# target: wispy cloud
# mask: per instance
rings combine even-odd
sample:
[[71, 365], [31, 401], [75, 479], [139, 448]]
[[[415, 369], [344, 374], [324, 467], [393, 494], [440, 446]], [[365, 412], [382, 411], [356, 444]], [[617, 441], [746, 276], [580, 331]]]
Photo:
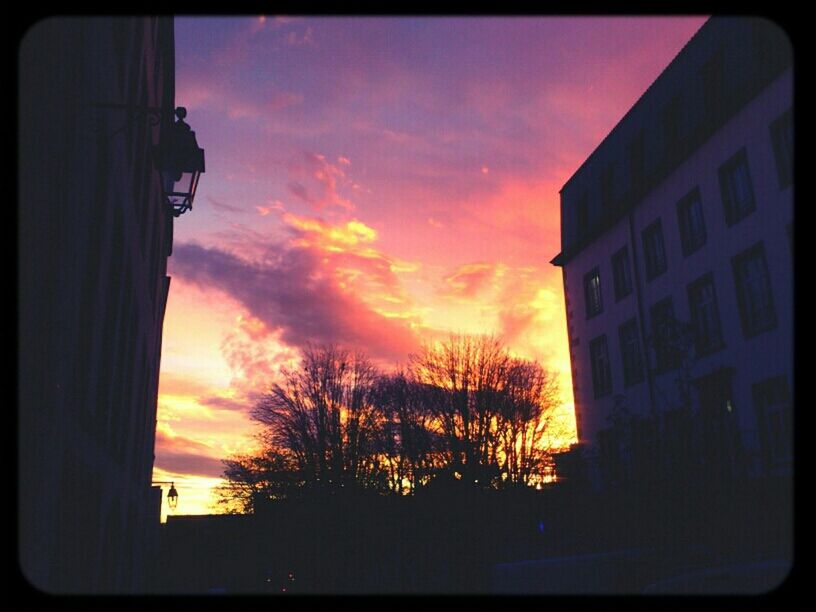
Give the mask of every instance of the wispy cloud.
[[340, 186], [351, 187], [351, 183], [348, 179], [344, 170], [328, 161], [324, 155], [301, 150], [301, 153], [290, 160], [288, 167], [289, 175], [291, 179], [288, 185], [290, 193], [315, 209], [319, 210], [331, 206], [336, 206], [348, 210], [355, 210], [355, 204], [339, 193]]
[[460, 298], [472, 298], [482, 290], [499, 272], [501, 268], [492, 264], [484, 262], [461, 265], [452, 273], [444, 278], [444, 285], [441, 293], [446, 296]]
[[245, 210], [239, 207], [231, 205], [221, 202], [217, 200], [211, 196], [207, 195], [206, 198], [211, 205], [214, 209], [222, 212], [241, 213], [247, 212]]
[[181, 435], [170, 434], [165, 428], [157, 428], [156, 437], [156, 457], [155, 464], [157, 468], [183, 474], [216, 477], [220, 477], [224, 471], [219, 449]]

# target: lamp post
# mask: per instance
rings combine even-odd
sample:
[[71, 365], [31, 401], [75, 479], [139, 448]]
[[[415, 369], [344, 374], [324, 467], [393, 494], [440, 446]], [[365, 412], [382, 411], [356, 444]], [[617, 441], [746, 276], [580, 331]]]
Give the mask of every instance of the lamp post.
[[159, 145], [155, 148], [154, 155], [155, 164], [161, 175], [161, 181], [164, 198], [171, 208], [174, 216], [178, 217], [192, 207], [200, 175], [205, 171], [204, 150], [198, 146], [194, 132], [184, 120], [188, 111], [183, 107], [178, 107], [175, 111], [176, 120], [171, 125], [169, 131], [163, 133]]
[[[160, 173], [163, 198], [176, 218], [192, 208], [200, 174], [205, 171], [204, 150], [198, 146], [194, 132], [184, 120], [187, 114], [185, 107], [177, 107], [173, 113], [175, 120], [162, 129], [158, 145], [152, 148], [154, 166]], [[142, 116], [147, 116], [152, 126], [159, 125], [168, 115], [163, 109], [122, 104], [94, 103], [92, 107], [127, 111], [131, 119]]]
[[170, 488], [167, 495], [168, 506], [170, 509], [174, 509], [177, 507], [178, 499], [178, 494], [173, 481], [154, 481], [150, 484], [155, 485], [165, 485], [170, 484]]

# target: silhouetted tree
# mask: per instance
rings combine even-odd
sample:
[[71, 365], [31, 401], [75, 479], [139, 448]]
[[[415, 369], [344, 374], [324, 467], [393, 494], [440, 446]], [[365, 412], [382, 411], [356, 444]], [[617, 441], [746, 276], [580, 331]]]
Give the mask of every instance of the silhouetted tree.
[[383, 418], [380, 429], [381, 449], [387, 462], [391, 490], [396, 493], [413, 493], [418, 485], [426, 483], [431, 474], [443, 464], [440, 460], [441, 440], [433, 425], [433, 412], [431, 408], [436, 396], [433, 389], [409, 379], [403, 370], [394, 374], [382, 376], [378, 382], [375, 393], [375, 403]]
[[227, 513], [253, 513], [258, 499], [278, 499], [290, 497], [298, 492], [304, 485], [297, 468], [287, 455], [268, 447], [257, 456], [242, 455], [223, 461], [225, 466], [224, 477], [226, 482], [218, 488], [219, 502]]
[[410, 367], [413, 379], [438, 391], [429, 403], [429, 409], [434, 417], [434, 424], [445, 438], [448, 464], [451, 471], [469, 482], [477, 482], [488, 468], [497, 464], [496, 453], [499, 443], [494, 426], [499, 406], [499, 396], [504, 389], [510, 358], [495, 338], [458, 335], [436, 345], [424, 347], [418, 355], [412, 356]]
[[428, 410], [434, 417], [433, 423], [445, 440], [448, 470], [469, 482], [496, 487], [504, 480], [514, 483], [528, 484], [534, 472], [542, 475], [547, 456], [545, 440], [557, 402], [558, 390], [555, 377], [536, 363], [513, 358], [499, 340], [493, 337], [454, 335], [446, 341], [425, 348], [411, 360], [411, 376], [415, 382], [435, 391], [427, 395]]
[[351, 353], [333, 346], [319, 348], [307, 347], [298, 369], [282, 371], [282, 382], [274, 384], [253, 409], [252, 418], [264, 426], [268, 443], [292, 465], [307, 490], [343, 487], [364, 488], [383, 486], [383, 468], [376, 448], [378, 419], [372, 396], [378, 372], [365, 356]]
[[363, 490], [409, 494], [435, 479], [440, 483], [454, 480], [481, 488], [540, 483], [548, 466], [558, 389], [554, 374], [534, 362], [513, 358], [497, 339], [485, 336], [451, 336], [447, 341], [425, 348], [411, 358], [408, 370], [381, 375], [366, 357], [336, 347], [306, 348], [298, 368], [281, 371], [281, 377], [255, 405], [251, 417], [263, 427], [259, 435], [263, 451], [257, 456], [239, 456], [224, 462], [226, 483], [222, 489], [223, 504], [232, 509], [252, 511], [259, 499], [279, 499], [322, 491]]
[[508, 370], [503, 400], [499, 405], [497, 420], [502, 461], [501, 470], [509, 483], [528, 485], [534, 476], [542, 476], [548, 467], [549, 455], [557, 438], [555, 412], [559, 402], [559, 387], [555, 373], [545, 370], [539, 363], [513, 359]]

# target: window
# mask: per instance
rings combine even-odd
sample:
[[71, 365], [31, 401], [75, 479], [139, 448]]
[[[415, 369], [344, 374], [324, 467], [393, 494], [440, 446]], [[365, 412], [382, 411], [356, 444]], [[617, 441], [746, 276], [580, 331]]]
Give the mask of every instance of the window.
[[790, 108], [771, 124], [770, 128], [780, 189], [784, 189], [790, 185], [793, 179], [793, 134], [792, 111]]
[[723, 103], [725, 99], [724, 84], [724, 76], [723, 55], [722, 50], [718, 51], [706, 62], [701, 71], [704, 102], [706, 115], [709, 121], [715, 120], [719, 116], [723, 109]]
[[586, 317], [591, 318], [601, 313], [603, 308], [602, 303], [602, 297], [599, 270], [597, 267], [584, 276], [584, 282], [586, 309]]
[[722, 197], [725, 213], [726, 225], [731, 226], [747, 216], [755, 210], [755, 202], [745, 148], [743, 148], [719, 168], [719, 178]]
[[637, 321], [633, 318], [619, 327], [619, 335], [620, 347], [624, 376], [624, 383], [626, 387], [642, 382], [644, 377], [642, 356], [638, 336]]
[[588, 233], [589, 227], [589, 219], [588, 198], [586, 194], [583, 194], [577, 201], [576, 219], [577, 225], [577, 234], [579, 238], [583, 237]]
[[617, 302], [632, 293], [633, 286], [631, 272], [628, 255], [628, 249], [625, 245], [613, 255], [612, 260], [613, 276], [615, 296]]
[[792, 457], [792, 427], [791, 400], [786, 376], [778, 376], [753, 385], [753, 399], [762, 451], [767, 467], [771, 467], [789, 461]]
[[664, 372], [679, 367], [683, 352], [682, 339], [679, 333], [679, 326], [674, 314], [672, 298], [668, 297], [652, 306], [650, 311], [652, 326], [652, 335], [656, 361], [656, 368], [658, 372]]
[[677, 205], [678, 220], [683, 254], [687, 256], [697, 251], [706, 243], [706, 229], [699, 189], [696, 187], [680, 200]]
[[643, 231], [642, 236], [647, 280], [651, 280], [665, 272], [667, 268], [661, 222], [659, 218]]
[[722, 347], [723, 343], [718, 309], [712, 273], [708, 273], [689, 285], [687, 289], [692, 328], [694, 335], [695, 349], [698, 356], [710, 353]]
[[601, 178], [601, 203], [605, 212], [608, 212], [613, 206], [614, 169], [613, 165], [610, 163], [605, 168]]
[[775, 328], [777, 322], [773, 300], [769, 273], [762, 243], [759, 243], [732, 258], [732, 265], [743, 332], [746, 337], [751, 337], [765, 331]]
[[603, 335], [591, 341], [589, 346], [592, 372], [594, 395], [597, 398], [610, 394], [612, 391], [612, 381], [606, 336]]
[[680, 94], [674, 96], [664, 109], [663, 117], [664, 135], [666, 150], [669, 158], [673, 158], [677, 152], [680, 139], [681, 129], [681, 113], [682, 109], [681, 102], [682, 102]]
[[645, 154], [644, 133], [641, 129], [633, 138], [629, 144], [628, 151], [631, 187], [633, 191], [637, 192], [642, 186], [645, 173]]

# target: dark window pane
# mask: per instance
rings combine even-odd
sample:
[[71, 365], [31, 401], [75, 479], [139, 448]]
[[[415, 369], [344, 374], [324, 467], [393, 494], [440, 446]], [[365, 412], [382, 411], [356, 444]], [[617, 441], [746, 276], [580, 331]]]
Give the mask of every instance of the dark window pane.
[[628, 249], [625, 245], [613, 255], [612, 261], [615, 298], [618, 301], [631, 294], [633, 288], [631, 272], [628, 254]]
[[695, 349], [698, 356], [709, 353], [723, 346], [720, 321], [713, 278], [710, 272], [687, 287], [691, 320], [695, 343]]
[[774, 150], [779, 183], [780, 188], [783, 189], [790, 185], [793, 179], [793, 131], [792, 110], [789, 109], [771, 124], [771, 133]]
[[769, 275], [763, 245], [760, 243], [732, 258], [732, 265], [735, 282], [743, 332], [747, 338], [775, 327], [777, 322], [773, 300]]
[[647, 280], [651, 280], [665, 272], [667, 267], [665, 253], [661, 221], [658, 219], [642, 232], [642, 238]]
[[663, 120], [664, 130], [664, 136], [667, 156], [672, 160], [677, 153], [681, 135], [681, 114], [682, 108], [681, 106], [682, 100], [679, 93], [668, 103], [664, 110]]
[[602, 312], [603, 308], [599, 269], [595, 268], [584, 276], [584, 282], [586, 309], [586, 317], [590, 318]]
[[659, 372], [670, 370], [679, 367], [684, 351], [682, 332], [680, 325], [674, 315], [672, 298], [666, 298], [651, 307], [652, 336], [656, 360], [656, 367]]
[[701, 248], [706, 242], [706, 230], [701, 199], [699, 189], [695, 188], [677, 203], [678, 218], [683, 254], [687, 256]]
[[612, 381], [606, 336], [604, 334], [590, 342], [590, 357], [592, 369], [593, 386], [594, 394], [596, 398], [610, 394], [612, 391]]
[[614, 168], [612, 164], [608, 164], [603, 173], [601, 180], [601, 203], [604, 211], [607, 215], [613, 206], [614, 171]]
[[619, 334], [620, 348], [624, 374], [624, 383], [626, 387], [642, 382], [644, 377], [642, 357], [638, 335], [637, 323], [635, 319], [632, 319], [619, 327]]
[[724, 72], [723, 55], [722, 51], [718, 51], [706, 62], [701, 71], [705, 110], [708, 121], [715, 121], [723, 110], [722, 106], [725, 99], [724, 84]]
[[585, 195], [578, 199], [577, 206], [576, 222], [577, 224], [577, 234], [579, 239], [587, 234], [589, 229], [589, 214], [588, 197]]
[[628, 151], [631, 187], [632, 191], [637, 192], [641, 189], [645, 175], [645, 150], [644, 133], [641, 129], [633, 138], [629, 144]]
[[719, 168], [719, 177], [725, 215], [727, 225], [731, 226], [747, 216], [755, 210], [755, 202], [745, 148], [744, 148]]

